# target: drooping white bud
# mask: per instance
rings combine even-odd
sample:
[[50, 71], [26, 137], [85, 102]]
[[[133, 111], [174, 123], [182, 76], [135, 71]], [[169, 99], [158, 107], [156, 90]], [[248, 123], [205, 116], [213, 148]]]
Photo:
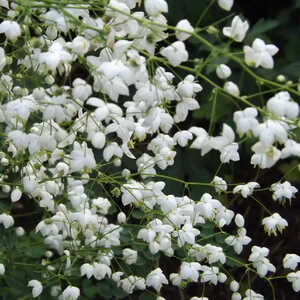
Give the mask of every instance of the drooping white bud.
[[22, 192], [21, 191], [18, 187], [16, 188], [12, 191], [10, 198], [11, 196], [11, 201], [14, 202], [15, 202], [19, 201], [22, 195]]
[[233, 96], [238, 97], [240, 96], [240, 91], [237, 85], [231, 81], [227, 81], [224, 85], [224, 87], [223, 87], [226, 92]]
[[231, 76], [232, 73], [230, 68], [226, 65], [225, 64], [221, 64], [217, 66], [216, 71], [217, 76], [221, 79], [226, 79]]
[[126, 216], [124, 212], [120, 212], [117, 216], [118, 223], [121, 224], [125, 223], [126, 221]]
[[218, 3], [219, 7], [223, 9], [223, 10], [230, 11], [234, 3], [234, 0], [218, 0]]

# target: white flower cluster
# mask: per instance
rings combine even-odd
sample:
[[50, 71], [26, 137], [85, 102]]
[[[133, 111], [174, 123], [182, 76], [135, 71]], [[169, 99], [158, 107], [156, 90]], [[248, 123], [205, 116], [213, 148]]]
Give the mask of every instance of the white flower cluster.
[[[280, 91], [268, 100], [265, 108], [250, 107], [234, 112], [233, 122], [222, 123], [215, 136], [212, 126], [208, 129], [196, 124], [187, 129], [184, 123], [192, 112], [201, 109], [199, 93], [204, 89], [198, 81], [197, 71], [179, 78], [171, 71], [189, 61], [189, 55], [185, 41], [198, 34], [186, 18], [170, 28], [163, 13], [169, 12], [166, 0], [144, 0], [142, 12], [139, 0], [110, 0], [101, 9], [101, 14], [92, 14], [93, 3], [67, 5], [63, 9], [54, 5], [49, 8], [34, 6], [30, 10], [40, 32], [26, 42], [26, 52], [12, 63], [13, 54], [0, 46], [0, 124], [3, 129], [3, 143], [0, 154], [1, 188], [13, 205], [20, 204], [24, 196], [34, 203], [44, 213], [35, 228], [35, 233], [43, 238], [48, 251], [40, 264], [48, 271], [44, 278], [70, 276], [67, 287], [63, 289], [60, 283], [51, 287], [51, 296], [66, 300], [77, 300], [81, 295], [80, 289], [70, 284], [75, 273], [84, 280], [109, 280], [128, 294], [151, 287], [159, 294], [164, 285], [171, 284], [180, 288], [193, 281], [215, 285], [226, 282], [227, 278], [221, 266], [228, 262], [227, 250], [239, 255], [252, 240], [247, 234], [245, 217], [228, 208], [227, 194], [247, 198], [260, 188], [260, 183], [252, 181], [246, 183], [230, 184], [231, 177], [214, 176], [204, 185], [216, 190], [203, 193], [194, 201], [188, 193], [181, 196], [165, 193], [166, 181], [170, 177], [159, 172], [175, 164], [179, 147], [200, 150], [199, 155], [204, 156], [211, 151], [218, 151], [220, 164], [236, 164], [241, 159], [239, 137], [254, 137], [255, 141], [251, 148], [253, 152], [250, 163], [263, 169], [272, 167], [281, 159], [300, 155], [300, 144], [295, 141], [292, 134], [299, 114], [299, 106], [288, 91]], [[29, 34], [28, 24], [18, 24], [18, 5], [0, 0], [0, 5], [8, 10], [7, 19], [0, 23], [0, 32], [9, 45]], [[256, 38], [251, 47], [244, 46], [245, 64], [256, 67], [274, 68], [273, 57], [279, 49]], [[185, 254], [176, 271], [167, 276], [158, 264], [143, 276], [132, 268], [141, 263], [148, 252], [154, 257], [161, 255], [174, 257], [182, 250]], [[227, 80], [233, 73], [228, 65], [221, 64], [216, 68], [217, 80], [225, 81], [223, 86], [214, 90], [217, 100], [219, 91], [236, 100], [246, 101], [237, 84]], [[254, 246], [248, 260], [261, 278], [277, 270], [268, 258], [269, 248]], [[223, 27], [223, 34], [237, 42], [243, 41], [249, 28], [248, 22], [235, 15], [230, 26]], [[295, 197], [297, 188], [286, 182], [271, 185], [272, 199], [282, 203]], [[277, 212], [261, 220], [266, 232], [275, 235], [289, 225]], [[28, 282], [34, 298], [42, 294], [46, 287], [36, 278]], [[297, 254], [287, 254], [283, 261], [284, 267], [295, 270], [300, 260]], [[0, 222], [8, 231], [15, 221], [9, 212], [1, 211]], [[300, 290], [300, 270], [286, 275], [296, 292]], [[230, 281], [231, 299], [242, 299], [237, 281]], [[234, 0], [218, 0], [218, 4], [224, 11], [231, 11]], [[243, 299], [264, 299], [261, 295], [248, 288]], [[32, 75], [32, 86], [21, 87], [20, 79], [25, 80]], [[169, 37], [171, 29], [174, 33], [172, 44], [160, 43]], [[20, 237], [27, 235], [22, 227], [16, 227], [16, 234]], [[222, 235], [222, 247], [213, 239], [215, 235]], [[205, 227], [212, 229], [212, 238], [205, 236]], [[5, 276], [5, 267], [0, 263], [0, 274]], [[14, 76], [10, 69], [17, 69], [21, 73]], [[177, 179], [187, 187], [192, 183]], [[193, 296], [192, 300], [208, 298]], [[58, 258], [53, 260], [53, 252]]]

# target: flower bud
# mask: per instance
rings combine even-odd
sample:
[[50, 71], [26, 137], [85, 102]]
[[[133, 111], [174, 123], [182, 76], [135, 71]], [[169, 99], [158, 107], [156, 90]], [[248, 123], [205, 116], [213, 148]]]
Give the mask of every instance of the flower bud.
[[5, 271], [5, 266], [2, 264], [0, 264], [0, 275], [4, 275]]
[[221, 272], [221, 273], [218, 274], [218, 280], [220, 283], [224, 283], [227, 279], [227, 278], [226, 274], [225, 274]]
[[283, 75], [281, 74], [277, 76], [276, 79], [278, 82], [282, 83], [286, 81], [286, 77]]
[[238, 86], [234, 83], [230, 81], [227, 81], [224, 85], [224, 87], [223, 87], [225, 91], [229, 94], [233, 96], [238, 97], [240, 96], [240, 92]]
[[232, 73], [230, 68], [226, 65], [225, 64], [221, 64], [217, 66], [216, 72], [217, 76], [221, 79], [226, 79], [231, 76]]
[[19, 201], [22, 195], [22, 193], [18, 187], [14, 189], [11, 194], [11, 200], [12, 202], [16, 202]]
[[244, 218], [241, 214], [237, 214], [235, 217], [235, 224], [239, 227], [244, 227]]
[[47, 27], [46, 32], [47, 37], [51, 40], [55, 40], [57, 37], [57, 28], [53, 25], [51, 25]]
[[218, 3], [219, 7], [226, 11], [230, 11], [233, 5], [234, 1], [235, 0], [218, 0]]
[[5, 193], [9, 193], [11, 191], [11, 187], [8, 185], [3, 185], [2, 187], [2, 191]]
[[232, 294], [231, 300], [241, 300], [242, 298], [241, 294], [236, 292]]
[[230, 290], [233, 292], [237, 292], [239, 290], [239, 286], [240, 287], [238, 282], [234, 280], [230, 282]]
[[20, 226], [16, 228], [15, 231], [16, 235], [19, 237], [21, 237], [25, 235], [25, 230]]
[[118, 223], [121, 224], [125, 223], [126, 221], [126, 216], [124, 212], [120, 212], [117, 216]]
[[206, 30], [206, 32], [209, 34], [213, 34], [211, 35], [216, 34], [218, 33], [218, 29], [214, 26], [210, 25]]
[[6, 166], [10, 165], [9, 164], [9, 160], [6, 158], [2, 158], [0, 162], [1, 162], [1, 165]]

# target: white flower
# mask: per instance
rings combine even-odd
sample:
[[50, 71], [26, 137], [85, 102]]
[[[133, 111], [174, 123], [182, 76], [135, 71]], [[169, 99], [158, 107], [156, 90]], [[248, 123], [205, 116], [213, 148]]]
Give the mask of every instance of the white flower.
[[106, 215], [108, 213], [109, 209], [111, 206], [111, 204], [109, 200], [105, 198], [99, 197], [97, 198], [92, 200], [92, 206], [96, 211], [102, 213], [100, 214]]
[[202, 246], [200, 245], [196, 244], [189, 250], [188, 254], [191, 256], [195, 257], [198, 261], [202, 261], [207, 258], [208, 263], [211, 264], [218, 262], [222, 263], [223, 265], [226, 261], [226, 257], [224, 253], [222, 248], [209, 244], [204, 245], [206, 246]]
[[199, 271], [201, 270], [201, 266], [199, 263], [195, 262], [187, 263], [189, 262], [184, 262], [181, 264], [180, 271], [180, 276], [182, 280], [190, 280], [194, 282], [197, 282], [199, 277]]
[[80, 78], [76, 78], [73, 82], [72, 84], [73, 86], [72, 92], [72, 96], [76, 98], [77, 99], [81, 99], [79, 100], [84, 101], [90, 97], [92, 93], [92, 89], [90, 85], [85, 82], [87, 81], [85, 81]]
[[297, 143], [296, 141], [289, 139], [285, 142], [284, 146], [283, 150], [282, 148], [281, 159], [289, 158], [288, 157], [292, 156], [296, 156], [300, 157], [300, 143]]
[[231, 81], [226, 81], [223, 87], [223, 88], [227, 93], [235, 97], [239, 97], [240, 96], [240, 92], [239, 88], [235, 83]]
[[258, 38], [253, 41], [252, 47], [246, 46], [245, 45], [243, 49], [245, 54], [245, 61], [248, 65], [256, 67], [262, 66], [263, 68], [272, 69], [274, 65], [273, 59], [272, 56], [273, 56], [277, 53], [279, 49], [274, 45], [272, 44], [266, 45], [263, 40], [262, 40]]
[[11, 216], [4, 213], [0, 215], [0, 224], [3, 224], [6, 229], [14, 225], [14, 220], [12, 216], [11, 218]]
[[234, 188], [233, 191], [234, 194], [240, 192], [243, 197], [243, 198], [247, 198], [250, 194], [251, 196], [255, 188], [259, 188], [261, 186], [256, 182], [250, 182], [248, 183], [243, 185], [239, 185]]
[[262, 123], [257, 126], [253, 131], [255, 136], [259, 136], [259, 140], [266, 145], [273, 145], [275, 141], [277, 141], [281, 144], [284, 144], [288, 139], [288, 127], [285, 123], [278, 120], [274, 120], [270, 119]]
[[1, 262], [0, 267], [0, 275], [4, 275], [5, 271], [5, 267]]
[[137, 251], [133, 250], [129, 248], [125, 248], [124, 250], [123, 248], [123, 256], [126, 263], [127, 264], [129, 265], [134, 264], [136, 263], [137, 259], [138, 256]]
[[[201, 282], [207, 282], [211, 283], [215, 285], [217, 285], [218, 281], [218, 277], [219, 269], [218, 267], [215, 267], [201, 266], [201, 271], [203, 272], [201, 275]], [[221, 280], [224, 279], [222, 275], [221, 277]], [[227, 278], [226, 276], [225, 280], [225, 282]]]
[[289, 93], [285, 91], [283, 91], [276, 94], [271, 98], [268, 100], [267, 105], [267, 110], [272, 113], [273, 113], [278, 117], [283, 117], [285, 116], [290, 119], [296, 119], [299, 114], [299, 106], [297, 102], [291, 101], [290, 102], [291, 98]]
[[86, 142], [84, 142], [81, 144], [77, 143], [79, 142], [74, 142], [73, 149], [71, 153], [71, 158], [72, 158], [70, 163], [71, 171], [74, 172], [82, 171], [84, 168], [93, 169], [96, 165], [96, 163], [92, 149], [88, 148]]
[[167, 58], [169, 62], [172, 66], [177, 66], [184, 62], [188, 60], [188, 52], [186, 51], [185, 44], [181, 41], [176, 41], [169, 46], [160, 50], [161, 55]]
[[45, 32], [47, 36], [49, 39], [50, 40], [55, 40], [57, 37], [57, 29], [55, 25], [50, 24], [47, 28]]
[[242, 135], [246, 133], [251, 130], [255, 129], [258, 124], [259, 124], [256, 118], [258, 114], [256, 109], [252, 107], [248, 107], [242, 111], [238, 111], [234, 112], [234, 116], [233, 119], [236, 124], [238, 133]]
[[238, 42], [241, 42], [245, 37], [247, 30], [248, 32], [249, 26], [249, 25], [247, 21], [245, 21], [243, 22], [239, 16], [235, 16], [233, 19], [230, 27], [224, 27], [223, 30], [223, 34], [228, 37], [229, 37]]
[[9, 5], [8, 0], [0, 0], [0, 6], [4, 7], [8, 9], [9, 9]]
[[220, 151], [221, 152], [220, 159], [222, 163], [227, 163], [231, 160], [234, 161], [238, 161], [239, 159], [239, 155], [237, 151], [238, 149], [238, 144], [234, 142], [235, 136], [234, 132], [231, 127], [226, 124], [223, 124], [223, 128], [222, 131], [221, 136], [218, 136], [211, 139], [210, 145], [215, 149]]
[[251, 164], [256, 165], [254, 166], [259, 165], [261, 169], [267, 168], [271, 168], [280, 159], [281, 155], [281, 151], [276, 148], [275, 147], [266, 145], [260, 142], [257, 142], [257, 143], [253, 145], [251, 149], [256, 153], [252, 155], [251, 160]]
[[228, 66], [224, 64], [221, 64], [217, 66], [216, 71], [217, 76], [221, 79], [226, 79], [231, 76], [232, 72], [230, 68]]
[[227, 184], [225, 180], [220, 177], [216, 176], [215, 176], [212, 182], [211, 182], [214, 186], [216, 190], [217, 193], [219, 193], [223, 192], [227, 190]]
[[77, 300], [80, 295], [80, 289], [74, 286], [70, 286], [70, 285], [63, 291], [62, 295], [62, 299], [65, 300]]
[[299, 292], [300, 290], [300, 271], [296, 271], [298, 272], [294, 272], [287, 274], [287, 280], [290, 282], [292, 282], [292, 286], [294, 291], [297, 292]]
[[[180, 21], [179, 21], [176, 26], [176, 30], [177, 29], [179, 30], [175, 32], [175, 34], [177, 39], [183, 41], [189, 38], [191, 34], [192, 34], [194, 30], [190, 23], [187, 19], [185, 19]], [[181, 32], [184, 31], [186, 32]], [[186, 33], [189, 32], [191, 33]], [[180, 31], [181, 30], [183, 31]]]
[[93, 269], [94, 269], [92, 265], [87, 263], [86, 263], [82, 265], [81, 264], [80, 270], [80, 274], [81, 276], [85, 276], [86, 275], [88, 279], [92, 277], [90, 276], [93, 276]]
[[253, 246], [251, 249], [251, 253], [249, 257], [249, 261], [252, 262], [257, 271], [257, 273], [260, 277], [264, 277], [269, 271], [271, 272], [275, 272], [276, 270], [275, 266], [272, 264], [270, 262], [266, 257], [269, 253], [269, 249], [265, 247], [263, 247]]
[[218, 0], [218, 5], [223, 9], [227, 11], [230, 11], [234, 3], [234, 0]]
[[184, 131], [178, 131], [173, 137], [174, 142], [175, 142], [182, 147], [188, 146], [187, 145], [189, 140], [191, 140], [193, 138], [192, 133], [186, 130], [182, 130]]
[[170, 279], [172, 283], [172, 285], [177, 286], [179, 287], [181, 284], [182, 280], [179, 274], [175, 273], [171, 273], [169, 276]]
[[178, 246], [181, 247], [186, 243], [191, 244], [191, 245], [195, 244], [195, 237], [200, 234], [200, 231], [192, 226], [192, 224], [186, 223], [178, 232]]
[[45, 23], [48, 24], [52, 25], [55, 24], [56, 28], [65, 33], [68, 31], [68, 27], [66, 22], [66, 18], [63, 13], [59, 13], [58, 11], [54, 9], [50, 9], [48, 12], [43, 15], [42, 16], [43, 19], [45, 19]]
[[245, 228], [239, 228], [237, 232], [237, 236], [230, 235], [225, 239], [225, 243], [231, 246], [233, 246], [234, 250], [237, 254], [240, 254], [242, 252], [243, 248], [243, 246], [248, 244], [251, 242], [251, 238], [245, 235], [247, 233]]
[[145, 279], [141, 277], [130, 275], [130, 276], [121, 280], [120, 283], [123, 290], [129, 294], [132, 294], [135, 288], [142, 290], [143, 290], [146, 288], [145, 283]]
[[40, 53], [38, 56], [38, 59], [40, 63], [44, 63], [53, 71], [62, 63], [66, 63], [71, 61], [73, 59], [72, 58], [71, 54], [66, 51], [65, 51], [63, 46], [64, 42], [62, 39], [57, 39], [59, 40], [54, 41], [50, 47], [47, 52]]
[[31, 287], [32, 287], [32, 295], [34, 298], [39, 296], [42, 292], [43, 291], [43, 287], [40, 281], [36, 280], [31, 280], [28, 282], [28, 286]]
[[199, 108], [200, 107], [197, 100], [196, 100], [192, 98], [184, 98], [177, 104], [176, 109], [176, 114], [174, 115], [174, 119], [176, 123], [182, 122], [185, 121], [188, 115], [189, 110], [195, 110]]
[[101, 263], [94, 262], [93, 265], [93, 275], [97, 280], [101, 280], [105, 278], [106, 274], [109, 278], [111, 275], [111, 270], [109, 266], [105, 264]]
[[58, 297], [61, 292], [61, 286], [59, 285], [55, 285], [51, 287], [51, 289], [50, 293], [52, 297]]
[[264, 218], [262, 221], [262, 225], [264, 225], [264, 228], [268, 235], [274, 234], [275, 236], [277, 235], [276, 230], [279, 230], [280, 233], [282, 233], [282, 231], [286, 226], [287, 228], [288, 224], [286, 220], [281, 217], [278, 213], [275, 213], [269, 217]]
[[299, 191], [287, 181], [283, 182], [285, 183], [278, 183], [272, 184], [271, 189], [272, 192], [273, 190], [273, 194], [272, 197], [274, 201], [277, 201], [282, 204], [285, 204], [286, 199], [288, 199], [291, 203], [291, 199], [295, 197], [295, 193], [296, 193]]
[[135, 8], [136, 4], [137, 4], [138, 0], [118, 0], [119, 2], [123, 2], [131, 9]]
[[147, 275], [146, 281], [146, 285], [148, 286], [152, 286], [157, 292], [159, 292], [162, 286], [162, 284], [168, 284], [168, 280], [167, 279], [160, 268], [157, 268]]
[[117, 156], [117, 157], [121, 158], [123, 154], [123, 152], [119, 145], [115, 142], [111, 142], [113, 143], [106, 145], [103, 152], [103, 157], [105, 161], [109, 161], [113, 156]]
[[8, 139], [11, 140], [15, 147], [19, 150], [23, 150], [27, 148], [29, 142], [28, 135], [19, 130], [13, 130], [8, 133]]
[[283, 264], [284, 268], [289, 268], [293, 270], [295, 270], [300, 262], [300, 256], [295, 254], [286, 254], [283, 260]]
[[90, 43], [88, 40], [83, 37], [79, 36], [77, 36], [72, 42], [67, 45], [71, 50], [72, 52], [81, 56], [83, 56], [89, 51]]
[[157, 15], [161, 13], [167, 13], [168, 11], [168, 5], [166, 1], [164, 0], [145, 0], [144, 2], [145, 10], [149, 15], [153, 16]]
[[177, 86], [176, 92], [179, 94], [180, 98], [192, 98], [194, 97], [196, 93], [200, 92], [203, 89], [201, 85], [195, 81], [195, 77], [192, 75], [187, 75], [184, 79], [184, 80], [179, 82]]
[[114, 21], [116, 24], [121, 23], [125, 23], [128, 19], [128, 15], [130, 14], [130, 10], [128, 6], [120, 1], [114, 0], [110, 0], [108, 4], [108, 8], [107, 13], [108, 16], [113, 17]]
[[191, 127], [188, 131], [196, 135], [196, 139], [195, 139], [190, 147], [191, 148], [199, 149], [201, 150], [201, 154], [202, 156], [209, 152], [212, 148], [211, 141], [211, 139], [205, 129], [204, 129], [200, 127]]
[[0, 33], [4, 33], [7, 39], [14, 41], [15, 40], [21, 35], [21, 29], [20, 25], [16, 22], [15, 21], [11, 21], [5, 20], [7, 21], [3, 21], [0, 25]]
[[242, 299], [245, 300], [264, 300], [264, 297], [260, 294], [257, 293], [250, 289], [247, 289], [245, 293], [246, 297]]

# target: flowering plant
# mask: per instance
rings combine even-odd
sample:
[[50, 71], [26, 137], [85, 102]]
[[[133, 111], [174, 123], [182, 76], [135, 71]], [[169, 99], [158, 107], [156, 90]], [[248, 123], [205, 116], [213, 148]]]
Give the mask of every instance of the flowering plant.
[[[22, 0], [7, 1], [0, 1], [3, 20], [0, 24], [1, 43], [0, 52], [0, 115], [1, 137], [0, 167], [1, 171], [1, 222], [0, 271], [4, 287], [0, 293], [3, 299], [83, 299], [125, 299], [129, 294], [140, 299], [169, 299], [172, 292], [182, 299], [209, 299], [213, 286], [220, 286], [233, 299], [250, 299], [277, 298], [277, 280], [285, 280], [296, 293], [300, 290], [300, 271], [296, 271], [300, 258], [296, 253], [285, 253], [280, 261], [272, 262], [273, 236], [281, 235], [290, 222], [280, 215], [280, 205], [292, 205], [298, 189], [287, 178], [288, 174], [298, 168], [298, 163], [290, 167], [280, 176], [276, 175], [283, 163], [300, 156], [299, 129], [299, 90], [296, 84], [286, 82], [282, 75], [277, 80], [269, 79], [256, 72], [258, 68], [273, 69], [278, 47], [259, 38], [243, 45], [250, 26], [248, 21], [238, 16], [201, 28], [201, 17], [195, 25], [184, 19], [172, 27], [166, 17], [169, 7], [165, 0], [100, 0], [88, 1]], [[264, 229], [268, 245], [251, 237], [255, 230]], [[234, 0], [209, 3], [230, 12]], [[252, 214], [245, 206], [261, 210], [260, 218], [253, 229]], [[250, 85], [257, 84], [254, 92], [237, 79], [242, 71]], [[188, 49], [194, 44], [201, 47], [201, 59]], [[276, 173], [274, 177], [265, 179], [263, 175], [270, 170]], [[261, 289], [261, 282], [266, 282], [269, 289]], [[249, 172], [241, 170], [246, 166]]]

